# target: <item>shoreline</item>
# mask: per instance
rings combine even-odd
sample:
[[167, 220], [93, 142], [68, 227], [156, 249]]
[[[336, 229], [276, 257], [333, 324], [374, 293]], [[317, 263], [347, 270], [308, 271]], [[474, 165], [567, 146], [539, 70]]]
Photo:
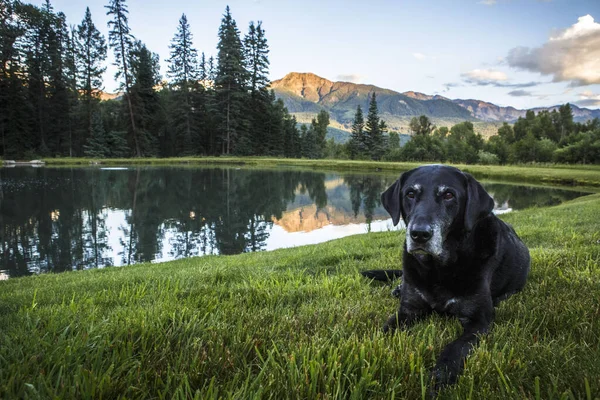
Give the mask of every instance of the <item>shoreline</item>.
[[[179, 158], [138, 158], [116, 159], [62, 158], [50, 158], [41, 160], [49, 167], [57, 166], [74, 167], [78, 166], [155, 165], [187, 165], [191, 166], [204, 165], [223, 165], [272, 168], [283, 167], [297, 167], [311, 169], [322, 169], [338, 171], [387, 172], [400, 172], [428, 163], [341, 160], [321, 159], [314, 160], [253, 157], [183, 157]], [[532, 182], [570, 186], [587, 186], [600, 187], [600, 165], [511, 165], [507, 166], [491, 165], [479, 165], [447, 164], [456, 166], [462, 170], [473, 174], [479, 179], [500, 179], [517, 182]]]

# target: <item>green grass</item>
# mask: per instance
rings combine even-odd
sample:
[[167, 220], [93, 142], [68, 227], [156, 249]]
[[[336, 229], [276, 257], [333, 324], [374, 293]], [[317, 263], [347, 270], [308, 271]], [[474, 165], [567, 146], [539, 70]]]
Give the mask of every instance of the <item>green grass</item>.
[[[398, 303], [390, 295], [390, 286], [366, 281], [357, 272], [367, 269], [399, 267], [402, 235], [392, 232], [360, 235], [317, 245], [262, 253], [195, 258], [163, 263], [12, 279], [0, 282], [0, 398], [233, 398], [313, 399], [422, 398], [428, 373], [444, 345], [460, 333], [458, 320], [434, 316], [397, 335], [385, 336], [379, 328]], [[440, 393], [440, 398], [481, 399], [537, 398], [542, 399], [594, 399], [600, 394], [600, 196], [596, 193], [552, 208], [526, 210], [504, 215], [532, 250], [532, 271], [525, 290], [499, 305], [493, 330], [471, 354], [458, 384]]]
[[[407, 162], [400, 163], [392, 162], [358, 161], [322, 159], [317, 160], [252, 157], [183, 157], [179, 158], [145, 158], [92, 160], [87, 158], [69, 158], [43, 159], [50, 166], [65, 166], [88, 165], [94, 161], [106, 165], [189, 165], [193, 164], [202, 165], [226, 165], [251, 166], [267, 168], [275, 168], [284, 166], [335, 170], [339, 171], [347, 170], [368, 172], [373, 171], [391, 171], [398, 172], [410, 169], [423, 164]], [[489, 179], [499, 179], [516, 182], [524, 182], [587, 186], [600, 186], [600, 166], [578, 165], [542, 165], [494, 166], [453, 164], [458, 167], [473, 174], [478, 178]]]

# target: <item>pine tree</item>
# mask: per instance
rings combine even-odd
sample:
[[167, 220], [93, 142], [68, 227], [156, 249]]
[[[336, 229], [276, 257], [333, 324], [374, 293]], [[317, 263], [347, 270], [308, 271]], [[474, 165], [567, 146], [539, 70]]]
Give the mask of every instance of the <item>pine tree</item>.
[[378, 110], [376, 98], [376, 94], [373, 93], [370, 101], [365, 130], [367, 139], [367, 152], [373, 160], [379, 160], [383, 154], [385, 150], [384, 146], [383, 133], [381, 130], [380, 120], [378, 114]]
[[268, 45], [261, 22], [256, 25], [250, 21], [248, 33], [244, 36], [244, 48], [245, 64], [248, 70], [246, 86], [250, 92], [250, 99], [243, 104], [244, 112], [248, 117], [248, 127], [240, 139], [244, 144], [244, 150], [250, 154], [264, 154], [277, 155], [283, 152], [282, 132], [283, 128], [283, 114], [282, 109], [275, 101], [275, 96], [270, 93], [267, 88], [269, 84], [268, 73], [269, 64], [268, 57]]
[[218, 111], [221, 119], [220, 127], [222, 150], [222, 154], [230, 154], [234, 149], [236, 138], [243, 135], [246, 122], [242, 106], [246, 96], [245, 84], [247, 72], [244, 66], [243, 49], [237, 26], [231, 15], [228, 5], [219, 29], [218, 56], [215, 84]]
[[207, 79], [212, 83], [210, 84], [214, 87], [215, 82], [216, 78], [216, 72], [217, 68], [215, 65], [215, 61], [213, 56], [211, 56], [208, 61], [207, 66]]
[[128, 11], [126, 0], [110, 0], [108, 6], [104, 7], [108, 9], [107, 14], [113, 18], [108, 22], [109, 32], [109, 46], [113, 49], [115, 57], [115, 64], [118, 68], [115, 79], [123, 79], [123, 85], [125, 92], [125, 96], [127, 103], [131, 127], [131, 134], [136, 156], [141, 158], [141, 150], [137, 135], [133, 106], [131, 96], [132, 77], [130, 65], [130, 56], [133, 46], [133, 36], [131, 35], [127, 17]]
[[77, 64], [77, 52], [76, 45], [77, 39], [75, 26], [71, 25], [68, 31], [68, 39], [66, 55], [66, 67], [67, 83], [69, 94], [69, 109], [70, 107], [68, 142], [69, 146], [67, 154], [71, 157], [81, 154], [81, 149], [78, 145], [80, 141], [80, 135], [78, 131], [78, 114], [80, 107], [80, 95], [77, 82], [78, 75]]
[[65, 13], [51, 14], [52, 6], [47, 2], [45, 7], [47, 11], [46, 20], [48, 24], [46, 43], [47, 76], [45, 80], [47, 97], [46, 102], [47, 117], [46, 138], [47, 154], [54, 155], [68, 155], [72, 153], [72, 132], [71, 119], [77, 95], [72, 83], [74, 70], [71, 40], [71, 35], [66, 23]]
[[81, 93], [83, 102], [82, 106], [83, 110], [84, 129], [83, 142], [92, 135], [92, 116], [97, 108], [99, 100], [99, 94], [103, 86], [103, 80], [102, 76], [106, 69], [103, 64], [107, 56], [107, 47], [104, 37], [94, 25], [89, 7], [87, 7], [84, 18], [81, 23], [77, 28], [76, 52], [77, 60], [78, 87]]
[[208, 84], [207, 79], [208, 81], [208, 67], [204, 52], [201, 53], [201, 54], [198, 71], [199, 75], [199, 79], [200, 81], [203, 85], [207, 85]]
[[321, 110], [315, 119], [313, 119], [311, 124], [311, 128], [314, 132], [314, 137], [315, 149], [314, 158], [322, 158], [323, 156], [326, 145], [326, 141], [327, 127], [329, 126], [330, 120], [329, 114], [326, 110]]
[[101, 115], [99, 112], [93, 112], [91, 120], [91, 133], [86, 145], [84, 145], [84, 153], [86, 157], [99, 158], [107, 158], [110, 154], [110, 149], [108, 145], [107, 138], [104, 128]]
[[352, 133], [351, 138], [348, 145], [349, 146], [350, 158], [353, 159], [359, 158], [366, 153], [366, 139], [364, 129], [364, 119], [361, 107], [358, 104], [352, 127]]
[[36, 136], [34, 146], [29, 149], [43, 155], [50, 155], [50, 150], [48, 144], [50, 132], [49, 111], [48, 101], [49, 97], [49, 87], [47, 83], [50, 79], [50, 70], [53, 59], [50, 55], [50, 43], [54, 35], [52, 31], [55, 18], [50, 3], [46, 1], [44, 9], [39, 9], [31, 5], [25, 5], [21, 11], [21, 16], [26, 24], [22, 47], [25, 55], [27, 96], [27, 100], [33, 111], [26, 123], [30, 125], [32, 133]]
[[21, 158], [26, 151], [34, 147], [34, 140], [31, 128], [29, 115], [35, 114], [28, 99], [25, 80], [26, 76], [22, 55], [26, 53], [22, 45], [24, 41], [25, 27], [16, 21], [23, 19], [23, 10], [19, 9], [19, 4], [14, 4], [8, 0], [0, 0], [0, 137], [2, 149], [1, 153], [4, 158]]
[[130, 92], [131, 96], [131, 101], [135, 117], [135, 123], [138, 129], [137, 142], [141, 156], [153, 156], [157, 154], [158, 139], [163, 116], [158, 95], [155, 88], [160, 82], [159, 65], [159, 57], [156, 53], [152, 53], [141, 41], [136, 41], [134, 47], [130, 53], [130, 63], [133, 82]]
[[244, 37], [244, 46], [246, 63], [248, 70], [248, 85], [251, 91], [254, 92], [266, 89], [270, 82], [268, 78], [269, 61], [268, 56], [269, 50], [264, 29], [260, 20], [255, 27], [254, 22], [250, 22], [248, 34]]
[[110, 131], [106, 137], [107, 148], [109, 149], [109, 153], [107, 157], [116, 158], [120, 158], [127, 157], [131, 152], [128, 146], [126, 138], [125, 139], [126, 132], [118, 131]]
[[168, 60], [169, 66], [168, 75], [171, 79], [173, 91], [173, 101], [172, 105], [175, 132], [178, 154], [187, 155], [195, 154], [194, 143], [198, 141], [200, 125], [193, 122], [192, 96], [198, 95], [198, 91], [191, 88], [199, 89], [195, 83], [201, 77], [198, 68], [197, 50], [193, 48], [192, 37], [186, 15], [184, 13], [179, 21], [178, 30], [171, 42], [170, 46], [171, 52]]
[[316, 135], [314, 128], [314, 124], [311, 124], [311, 126], [307, 128], [306, 124], [301, 126], [301, 156], [307, 158], [312, 159], [316, 159], [320, 157], [320, 150], [317, 146]]

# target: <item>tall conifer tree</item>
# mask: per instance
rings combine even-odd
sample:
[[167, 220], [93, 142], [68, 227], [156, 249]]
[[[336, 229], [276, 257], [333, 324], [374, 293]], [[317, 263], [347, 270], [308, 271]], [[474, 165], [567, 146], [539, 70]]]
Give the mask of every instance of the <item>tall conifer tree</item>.
[[127, 103], [130, 122], [132, 139], [136, 156], [139, 157], [142, 155], [137, 135], [133, 106], [131, 96], [132, 77], [130, 63], [130, 56], [133, 46], [133, 36], [131, 35], [127, 17], [128, 11], [126, 0], [110, 0], [107, 9], [107, 15], [112, 18], [108, 23], [109, 30], [109, 46], [113, 49], [115, 57], [115, 64], [118, 68], [115, 79], [123, 79], [123, 85], [125, 92], [125, 96]]
[[246, 122], [241, 108], [246, 94], [245, 85], [247, 74], [244, 64], [244, 58], [243, 49], [237, 25], [230, 12], [228, 5], [219, 29], [219, 35], [217, 63], [215, 82], [218, 109], [221, 120], [220, 127], [223, 154], [229, 154], [233, 151], [237, 137], [242, 135]]
[[177, 149], [181, 155], [194, 155], [194, 144], [198, 138], [199, 123], [195, 124], [192, 105], [194, 101], [193, 97], [198, 94], [199, 88], [197, 82], [200, 78], [197, 50], [193, 47], [192, 36], [186, 15], [184, 13], [179, 20], [178, 29], [169, 47], [171, 51], [168, 61], [169, 67], [167, 75], [171, 78], [173, 93], [172, 112], [175, 122], [176, 137], [178, 144]]
[[162, 112], [156, 87], [160, 83], [159, 62], [159, 57], [156, 53], [152, 53], [141, 41], [136, 41], [130, 55], [130, 63], [133, 82], [130, 92], [132, 105], [134, 111], [136, 127], [138, 128], [137, 142], [141, 156], [154, 156], [158, 154], [157, 144], [162, 122]]
[[365, 153], [366, 147], [366, 139], [364, 129], [364, 119], [361, 107], [358, 104], [352, 127], [352, 131], [351, 138], [349, 144], [349, 149], [351, 160], [361, 156]]
[[77, 28], [76, 52], [77, 58], [77, 64], [78, 86], [80, 90], [83, 102], [84, 135], [81, 142], [85, 142], [92, 133], [92, 117], [97, 107], [100, 92], [103, 86], [103, 80], [102, 76], [106, 69], [103, 63], [106, 59], [107, 55], [107, 46], [104, 37], [94, 25], [89, 7], [87, 7], [84, 17], [81, 23]]
[[384, 146], [383, 132], [381, 130], [380, 120], [378, 114], [378, 110], [376, 98], [376, 94], [373, 92], [369, 105], [369, 109], [366, 123], [367, 149], [369, 154], [373, 160], [379, 160], [385, 151]]

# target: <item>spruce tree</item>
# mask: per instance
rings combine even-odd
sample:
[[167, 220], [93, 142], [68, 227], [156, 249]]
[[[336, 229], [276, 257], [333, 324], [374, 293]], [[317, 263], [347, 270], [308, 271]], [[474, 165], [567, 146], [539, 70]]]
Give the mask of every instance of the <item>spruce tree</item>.
[[8, 0], [0, 0], [0, 132], [0, 144], [2, 148], [1, 154], [5, 158], [22, 158], [25, 152], [34, 147], [34, 137], [31, 129], [30, 118], [34, 111], [28, 99], [28, 92], [26, 86], [26, 80], [27, 76], [22, 57], [26, 52], [24, 36], [27, 28], [17, 21], [23, 19], [23, 12], [17, 5]]
[[122, 158], [126, 157], [130, 154], [130, 150], [125, 137], [127, 132], [117, 131], [111, 131], [107, 133], [106, 138], [107, 149], [109, 150], [107, 157], [116, 158]]
[[157, 155], [158, 149], [158, 140], [161, 129], [162, 119], [163, 116], [158, 95], [155, 88], [160, 83], [159, 64], [159, 57], [156, 53], [152, 53], [141, 41], [136, 41], [130, 55], [130, 63], [133, 82], [130, 92], [132, 105], [135, 117], [135, 124], [138, 129], [137, 142], [141, 156], [153, 156]]
[[36, 136], [34, 148], [29, 149], [41, 155], [49, 155], [50, 151], [48, 143], [50, 139], [50, 124], [49, 117], [50, 113], [48, 101], [50, 97], [49, 92], [50, 69], [55, 57], [50, 57], [50, 42], [54, 40], [53, 26], [55, 19], [50, 3], [46, 2], [43, 9], [28, 5], [23, 8], [21, 16], [25, 22], [26, 28], [22, 47], [25, 57], [26, 73], [27, 100], [33, 110], [27, 122], [31, 127], [32, 132]]
[[169, 47], [171, 51], [168, 61], [169, 67], [167, 75], [171, 80], [173, 92], [172, 113], [174, 121], [175, 136], [177, 140], [177, 154], [188, 155], [194, 154], [194, 143], [197, 142], [199, 125], [194, 122], [193, 110], [192, 105], [193, 101], [192, 97], [198, 94], [198, 87], [195, 82], [201, 78], [198, 67], [197, 51], [193, 46], [189, 23], [184, 13], [179, 20], [178, 29]]
[[353, 159], [359, 158], [365, 153], [366, 149], [366, 139], [364, 129], [364, 119], [361, 107], [358, 104], [352, 127], [352, 131], [351, 138], [348, 145], [349, 146], [350, 158]]
[[367, 146], [367, 151], [370, 157], [374, 160], [379, 160], [385, 151], [384, 146], [383, 132], [381, 130], [380, 120], [378, 114], [378, 110], [376, 98], [376, 94], [373, 92], [369, 105], [369, 111], [367, 117], [365, 132], [366, 130]]
[[208, 81], [208, 67], [204, 52], [202, 52], [201, 55], [198, 69], [199, 79], [203, 85], [207, 85], [208, 84], [207, 79]]
[[243, 104], [244, 112], [248, 117], [248, 128], [240, 139], [244, 144], [244, 150], [252, 154], [263, 154], [278, 155], [283, 152], [282, 140], [283, 118], [282, 108], [275, 101], [275, 96], [269, 93], [267, 88], [269, 84], [268, 73], [269, 64], [268, 57], [268, 45], [261, 22], [256, 25], [250, 21], [248, 32], [245, 36], [243, 41], [244, 47], [245, 64], [248, 71], [246, 85], [250, 93], [250, 99]]
[[250, 22], [248, 34], [244, 37], [244, 46], [246, 63], [248, 70], [248, 85], [251, 91], [254, 92], [266, 89], [270, 83], [268, 77], [269, 62], [268, 57], [269, 50], [261, 20], [255, 26], [254, 22]]
[[142, 157], [141, 148], [138, 140], [133, 106], [131, 96], [132, 76], [130, 64], [131, 57], [130, 56], [133, 46], [133, 36], [131, 35], [127, 17], [128, 11], [126, 0], [110, 0], [108, 6], [104, 7], [108, 9], [107, 15], [112, 18], [108, 23], [109, 30], [109, 46], [113, 49], [115, 57], [115, 65], [118, 69], [114, 79], [123, 79], [122, 87], [124, 88], [131, 127], [131, 135], [136, 157]]
[[236, 22], [232, 17], [228, 5], [219, 29], [218, 55], [215, 82], [215, 87], [217, 98], [217, 104], [220, 120], [219, 129], [221, 134], [222, 154], [229, 154], [233, 151], [237, 137], [243, 135], [246, 122], [246, 118], [243, 114], [243, 103], [246, 97], [245, 85], [247, 74], [244, 64], [243, 48]]
[[[70, 121], [75, 103], [77, 95], [70, 82], [74, 68], [71, 64], [73, 56], [71, 52], [72, 48], [70, 44], [70, 32], [66, 23], [66, 15], [60, 11], [57, 15], [48, 14], [50, 24], [48, 32], [46, 52], [48, 63], [48, 75], [46, 83], [47, 93], [47, 108], [48, 114], [47, 125], [47, 147], [49, 155], [69, 155], [72, 151], [72, 138]], [[49, 1], [46, 8], [52, 10]]]
[[327, 127], [329, 126], [330, 120], [329, 114], [326, 110], [321, 110], [315, 119], [313, 119], [311, 124], [311, 128], [314, 132], [314, 144], [315, 148], [314, 153], [314, 158], [322, 158], [325, 150], [326, 145], [326, 141]]
[[100, 112], [95, 111], [92, 115], [91, 122], [91, 134], [87, 140], [87, 144], [84, 145], [84, 153], [86, 157], [99, 158], [107, 158], [110, 154], [110, 149], [108, 145], [107, 138], [104, 128]]
[[82, 98], [84, 134], [82, 140], [84, 143], [92, 133], [92, 116], [97, 108], [99, 100], [99, 94], [103, 87], [103, 80], [102, 76], [106, 69], [103, 64], [107, 56], [107, 46], [104, 37], [94, 25], [89, 7], [87, 7], [83, 20], [77, 28], [76, 52], [77, 58], [77, 65], [78, 85]]

